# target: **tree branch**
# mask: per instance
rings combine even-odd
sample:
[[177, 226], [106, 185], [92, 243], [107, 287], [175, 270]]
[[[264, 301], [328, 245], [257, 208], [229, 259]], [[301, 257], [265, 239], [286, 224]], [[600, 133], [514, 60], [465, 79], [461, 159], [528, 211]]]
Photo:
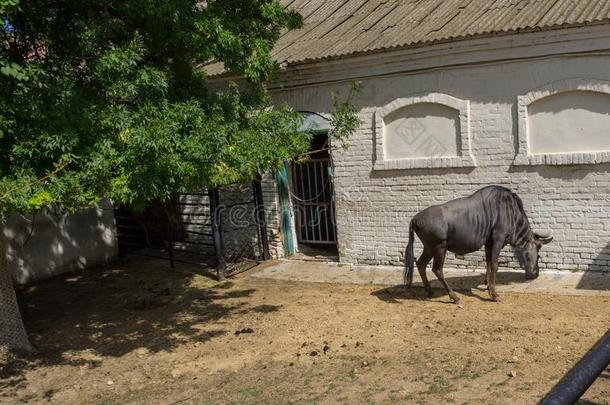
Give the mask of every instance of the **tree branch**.
[[[54, 171], [49, 173], [40, 179], [34, 180], [28, 183], [28, 186], [30, 186], [41, 183], [51, 178], [61, 172], [70, 162], [66, 162], [60, 165], [61, 166], [56, 167]], [[16, 187], [7, 191], [5, 194], [0, 197], [0, 201], [6, 198], [11, 194], [16, 191], [22, 188], [22, 186], [18, 187]]]

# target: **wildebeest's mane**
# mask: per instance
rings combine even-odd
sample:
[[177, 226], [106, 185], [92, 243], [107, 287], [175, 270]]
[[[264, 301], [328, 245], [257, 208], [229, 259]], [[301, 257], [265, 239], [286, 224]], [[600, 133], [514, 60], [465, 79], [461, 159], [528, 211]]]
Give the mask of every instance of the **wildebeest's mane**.
[[[514, 246], [513, 251], [521, 266], [523, 267], [524, 265], [524, 249], [523, 251], [524, 246]], [[529, 221], [527, 216], [525, 212], [523, 203], [520, 197], [515, 193], [511, 191], [511, 193], [516, 202], [519, 209], [529, 226]]]
[[485, 188], [491, 188], [498, 192], [505, 192], [510, 193], [515, 200], [519, 209], [523, 215], [527, 218], [524, 207], [523, 202], [519, 196], [511, 190], [505, 187], [497, 185], [492, 185], [494, 186], [489, 186]]
[[512, 192], [511, 192], [514, 199], [515, 199], [518, 206], [521, 212], [525, 215], [525, 212], [523, 203], [521, 199], [516, 193]]

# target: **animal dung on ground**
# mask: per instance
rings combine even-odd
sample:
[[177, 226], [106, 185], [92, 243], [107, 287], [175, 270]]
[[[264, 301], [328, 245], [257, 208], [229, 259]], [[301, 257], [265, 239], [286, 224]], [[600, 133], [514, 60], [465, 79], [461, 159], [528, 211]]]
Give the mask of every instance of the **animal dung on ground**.
[[235, 334], [237, 336], [241, 334], [250, 334], [254, 333], [254, 330], [252, 328], [248, 327], [236, 331]]

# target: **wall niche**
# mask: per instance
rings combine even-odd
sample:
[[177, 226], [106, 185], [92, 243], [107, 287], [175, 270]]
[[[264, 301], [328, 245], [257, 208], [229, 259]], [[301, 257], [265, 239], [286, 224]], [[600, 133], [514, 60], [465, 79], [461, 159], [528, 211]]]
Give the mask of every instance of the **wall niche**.
[[476, 164], [470, 148], [470, 114], [469, 102], [444, 94], [432, 93], [428, 94], [398, 99], [375, 111], [375, 170], [389, 170], [438, 167], [474, 167]]
[[592, 164], [610, 161], [610, 84], [603, 82], [574, 79], [555, 83], [527, 94], [518, 98], [519, 128], [519, 150], [515, 160], [516, 165], [533, 165]]

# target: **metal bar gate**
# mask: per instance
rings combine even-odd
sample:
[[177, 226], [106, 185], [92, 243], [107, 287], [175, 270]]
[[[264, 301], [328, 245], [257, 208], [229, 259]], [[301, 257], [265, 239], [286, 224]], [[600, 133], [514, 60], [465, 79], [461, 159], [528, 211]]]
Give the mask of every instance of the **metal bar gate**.
[[136, 212], [128, 207], [115, 207], [115, 216], [118, 232], [118, 243], [121, 254], [135, 254], [169, 260], [172, 268], [175, 261], [216, 268], [218, 279], [232, 276], [253, 267], [261, 261], [269, 258], [266, 222], [264, 204], [260, 181], [256, 181], [251, 184], [232, 185], [204, 192], [183, 194], [179, 195], [171, 207], [158, 203], [151, 203], [143, 212]]
[[336, 244], [335, 211], [333, 196], [332, 169], [330, 158], [318, 158], [308, 160], [302, 163], [292, 164], [291, 183], [291, 189], [297, 237], [300, 243], [323, 244]]

